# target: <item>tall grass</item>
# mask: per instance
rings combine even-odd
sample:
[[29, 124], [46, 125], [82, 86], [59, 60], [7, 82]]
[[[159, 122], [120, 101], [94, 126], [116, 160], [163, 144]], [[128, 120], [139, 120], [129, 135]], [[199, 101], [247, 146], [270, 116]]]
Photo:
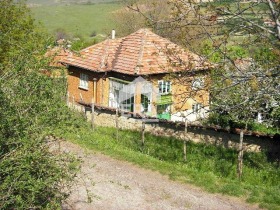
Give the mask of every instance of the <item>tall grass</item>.
[[189, 142], [187, 144], [187, 162], [183, 161], [183, 145], [182, 141], [172, 138], [154, 136], [146, 133], [145, 146], [141, 146], [141, 132], [125, 130], [119, 131], [119, 140], [116, 140], [116, 129], [99, 127], [94, 132], [88, 127], [84, 127], [72, 132], [64, 133], [63, 137], [90, 149], [100, 151], [113, 157], [129, 161], [149, 169], [155, 170], [167, 175], [172, 179], [194, 184], [201, 187], [210, 192], [217, 193], [221, 193], [246, 198], [247, 202], [258, 203], [263, 207], [270, 209], [280, 209], [280, 187], [279, 183], [280, 177], [280, 171], [276, 163], [268, 163], [265, 153], [245, 153], [244, 160], [244, 172], [241, 182], [237, 178], [236, 170], [237, 164], [237, 151], [216, 146]]

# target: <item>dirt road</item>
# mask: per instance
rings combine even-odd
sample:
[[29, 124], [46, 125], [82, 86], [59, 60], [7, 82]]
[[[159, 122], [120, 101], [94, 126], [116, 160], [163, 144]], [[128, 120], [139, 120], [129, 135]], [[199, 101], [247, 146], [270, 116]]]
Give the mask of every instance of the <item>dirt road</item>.
[[193, 209], [219, 209], [223, 210], [232, 209], [259, 209], [255, 206], [249, 205], [239, 199], [215, 194], [210, 194], [190, 185], [180, 183], [169, 180], [168, 177], [152, 171], [144, 169], [127, 162], [116, 160], [104, 155], [95, 153], [91, 151], [86, 151], [77, 145], [67, 142], [63, 142], [60, 147], [67, 152], [71, 152], [80, 157], [83, 161], [80, 172], [72, 189], [72, 193], [67, 201], [62, 207], [66, 210], [141, 210], [170, 210]]

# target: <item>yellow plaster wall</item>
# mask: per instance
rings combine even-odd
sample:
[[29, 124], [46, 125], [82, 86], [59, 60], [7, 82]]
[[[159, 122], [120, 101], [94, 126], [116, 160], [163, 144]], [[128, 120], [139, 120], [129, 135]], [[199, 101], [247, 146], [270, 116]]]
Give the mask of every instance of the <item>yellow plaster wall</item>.
[[[101, 100], [101, 93], [102, 89], [101, 82], [101, 75], [94, 72], [89, 71], [80, 69], [74, 67], [70, 67], [68, 71], [67, 81], [68, 83], [68, 87], [69, 99], [72, 103], [74, 97], [74, 102], [81, 102], [81, 96], [79, 95], [82, 95], [83, 101], [85, 103], [91, 103], [94, 96], [94, 90], [93, 79], [96, 78], [97, 80], [97, 85], [96, 104], [100, 104]], [[89, 78], [88, 84], [88, 88], [87, 90], [80, 88], [79, 89], [80, 79], [80, 73], [83, 73], [88, 75], [88, 80]]]
[[[200, 103], [204, 106], [209, 106], [209, 90], [208, 90], [210, 79], [208, 75], [206, 74], [201, 74], [193, 76], [186, 76], [182, 75], [180, 78], [179, 74], [174, 75], [170, 74], [171, 75], [154, 75], [144, 78], [147, 80], [151, 82], [156, 87], [158, 87], [158, 81], [161, 80], [171, 81], [172, 101], [171, 112], [174, 113], [181, 111], [192, 109], [192, 105], [196, 103]], [[192, 88], [192, 84], [193, 80], [197, 77], [201, 77], [203, 76], [205, 80], [205, 88], [202, 90], [193, 90]]]

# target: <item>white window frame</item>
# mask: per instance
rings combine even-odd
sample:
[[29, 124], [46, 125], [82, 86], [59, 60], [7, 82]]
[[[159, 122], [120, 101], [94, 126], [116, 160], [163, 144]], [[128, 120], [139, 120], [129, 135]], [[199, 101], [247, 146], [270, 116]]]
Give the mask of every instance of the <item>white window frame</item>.
[[[128, 98], [129, 95], [127, 95], [127, 98], [129, 99], [125, 100], [125, 103], [119, 101], [119, 96], [115, 95], [117, 89], [117, 91], [123, 90], [122, 89], [126, 86], [130, 84], [130, 82], [128, 81], [123, 80], [111, 77], [109, 77], [110, 84], [110, 88], [109, 95], [111, 94], [113, 95], [111, 97], [109, 96], [109, 107], [118, 108], [119, 108], [124, 111], [130, 111], [131, 107], [131, 105], [135, 106], [135, 98], [134, 94], [131, 98]], [[133, 100], [130, 99], [133, 98]], [[134, 111], [134, 106], [133, 109]]]
[[196, 103], [192, 104], [192, 107], [193, 113], [196, 113], [200, 112], [201, 108], [202, 110], [202, 104], [200, 103]]
[[[170, 81], [160, 80], [158, 82], [158, 88], [159, 94], [163, 95], [166, 94], [170, 94], [171, 92], [171, 87], [172, 83]], [[168, 87], [169, 85], [169, 89], [168, 91]]]
[[88, 90], [88, 86], [89, 76], [87, 74], [81, 73], [80, 74], [80, 79], [79, 88], [83, 89]]

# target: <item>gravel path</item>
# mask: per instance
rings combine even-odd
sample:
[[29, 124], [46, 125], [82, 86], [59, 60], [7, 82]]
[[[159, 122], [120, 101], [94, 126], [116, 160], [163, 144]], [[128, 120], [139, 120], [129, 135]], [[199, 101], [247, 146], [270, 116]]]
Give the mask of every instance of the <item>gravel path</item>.
[[71, 152], [75, 154], [83, 160], [82, 166], [75, 183], [72, 188], [72, 192], [69, 198], [63, 206], [63, 210], [133, 210], [170, 210], [193, 209], [220, 209], [225, 210], [236, 209], [240, 210], [245, 209], [258, 209], [257, 207], [247, 204], [239, 199], [216, 194], [210, 194], [192, 186], [169, 180], [167, 176], [164, 176], [157, 172], [144, 169], [127, 162], [113, 159], [110, 157], [90, 151], [86, 151], [77, 145], [67, 142], [62, 142], [61, 147], [64, 151]]

